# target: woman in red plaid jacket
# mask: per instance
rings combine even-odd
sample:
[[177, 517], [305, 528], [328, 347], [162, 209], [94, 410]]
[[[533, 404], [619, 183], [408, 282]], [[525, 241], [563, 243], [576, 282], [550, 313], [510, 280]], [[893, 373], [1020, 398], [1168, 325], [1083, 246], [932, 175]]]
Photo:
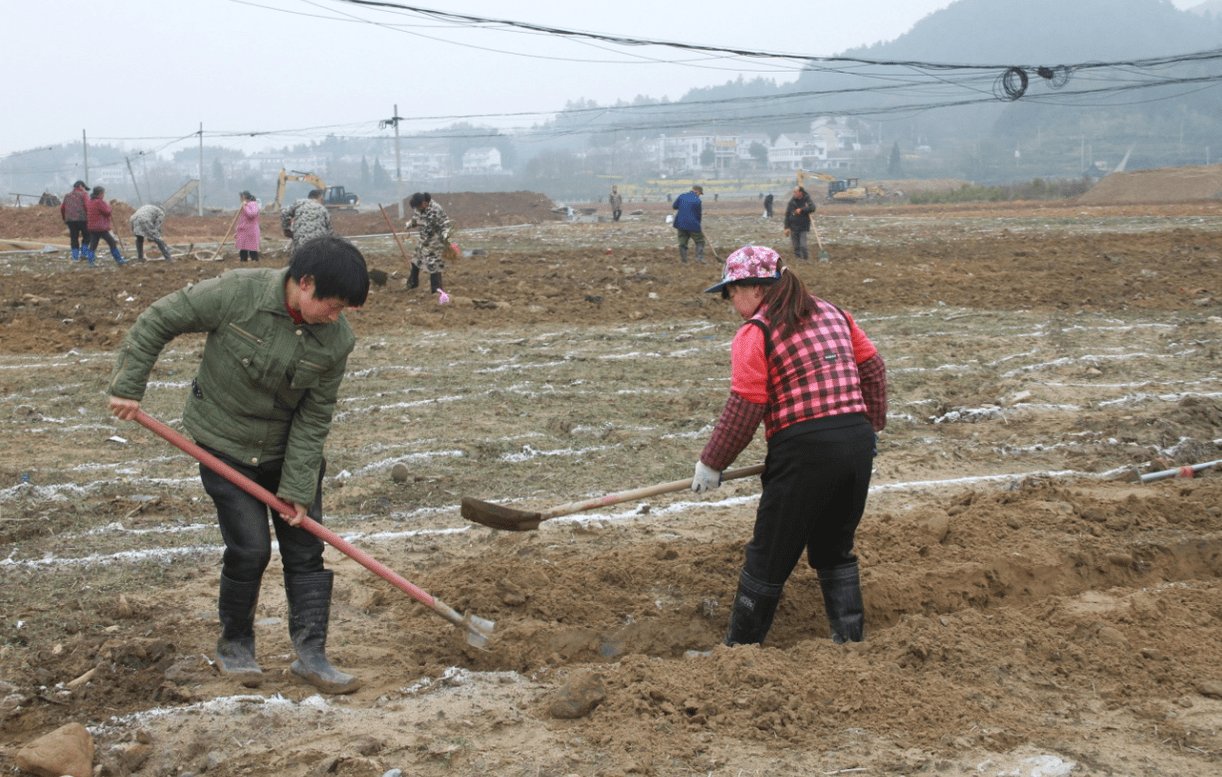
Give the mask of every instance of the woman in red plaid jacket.
[[692, 489], [701, 492], [719, 487], [722, 472], [750, 442], [761, 421], [765, 424], [767, 455], [753, 537], [748, 545], [725, 645], [762, 643], [770, 627], [785, 583], [805, 551], [809, 565], [817, 570], [833, 641], [840, 643], [863, 640], [864, 614], [853, 538], [866, 504], [878, 432], [885, 427], [887, 402], [885, 365], [876, 348], [846, 312], [809, 293], [803, 281], [782, 265], [780, 256], [770, 248], [748, 245], [727, 257], [722, 280], [705, 291], [722, 293], [746, 322], [732, 341], [731, 395], [696, 466]]

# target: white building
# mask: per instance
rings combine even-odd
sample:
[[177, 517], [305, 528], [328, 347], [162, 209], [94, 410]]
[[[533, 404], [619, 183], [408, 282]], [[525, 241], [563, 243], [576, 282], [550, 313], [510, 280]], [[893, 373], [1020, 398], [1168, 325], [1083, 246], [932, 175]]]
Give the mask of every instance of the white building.
[[770, 169], [778, 170], [819, 169], [828, 156], [827, 142], [822, 136], [796, 133], [785, 133], [780, 135], [768, 151], [768, 165]]
[[661, 136], [655, 141], [654, 146], [659, 169], [671, 173], [689, 170], [698, 170], [702, 168], [701, 158], [706, 148], [713, 148], [714, 138], [707, 135], [686, 134], [674, 136]]
[[765, 133], [746, 133], [736, 137], [736, 153], [739, 163], [743, 165], [751, 165], [757, 161], [755, 157], [751, 155], [751, 149], [757, 143], [766, 150], [771, 148], [772, 144], [769, 136]]
[[501, 153], [496, 147], [482, 147], [480, 148], [470, 149], [463, 154], [462, 161], [462, 175], [479, 175], [498, 174], [502, 173]]
[[846, 117], [819, 117], [811, 122], [810, 128], [811, 134], [821, 137], [829, 151], [829, 155], [837, 156], [839, 152], [847, 152], [862, 151], [858, 130], [850, 124]]

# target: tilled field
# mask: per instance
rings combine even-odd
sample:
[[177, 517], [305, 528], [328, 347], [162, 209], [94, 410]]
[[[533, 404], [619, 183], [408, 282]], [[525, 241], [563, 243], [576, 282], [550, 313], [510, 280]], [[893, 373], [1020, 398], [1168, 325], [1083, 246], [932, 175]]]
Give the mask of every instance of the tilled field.
[[[131, 320], [156, 297], [237, 263], [188, 261], [88, 270], [55, 253], [2, 255], [0, 466], [0, 765], [10, 768], [17, 748], [69, 721], [89, 727], [103, 774], [316, 775], [447, 774], [546, 775], [1073, 774], [1216, 775], [1222, 759], [1220, 476], [1139, 483], [1135, 474], [1221, 459], [1222, 208], [1208, 203], [1145, 207], [821, 208], [820, 235], [833, 261], [794, 266], [815, 292], [853, 312], [888, 362], [891, 406], [860, 541], [868, 641], [846, 649], [830, 643], [814, 571], [795, 571], [765, 647], [718, 648], [710, 658], [684, 660], [685, 650], [711, 648], [722, 636], [760, 485], [738, 480], [706, 496], [683, 492], [546, 522], [535, 533], [496, 532], [461, 519], [463, 495], [532, 510], [688, 476], [726, 397], [734, 312], [700, 291], [719, 277], [719, 263], [678, 265], [661, 206], [619, 223], [459, 224], [462, 256], [446, 272], [450, 306], [402, 287], [404, 262], [393, 239], [360, 238], [371, 265], [395, 274], [352, 319], [360, 337], [328, 447], [326, 525], [446, 603], [498, 623], [487, 652], [466, 645], [459, 630], [333, 550], [327, 563], [338, 572], [331, 657], [366, 683], [353, 697], [323, 699], [292, 679], [283, 594], [274, 560], [258, 610], [259, 655], [270, 679], [255, 693], [223, 680], [211, 666], [220, 540], [193, 461], [141, 428], [109, 419], [103, 393], [114, 350]], [[175, 427], [203, 339], [184, 336], [162, 354], [145, 407]], [[705, 217], [716, 255], [752, 241], [787, 251], [777, 222], [728, 204]], [[558, 718], [554, 700], [567, 689], [601, 701], [587, 715]], [[737, 463], [762, 461], [761, 439]]]

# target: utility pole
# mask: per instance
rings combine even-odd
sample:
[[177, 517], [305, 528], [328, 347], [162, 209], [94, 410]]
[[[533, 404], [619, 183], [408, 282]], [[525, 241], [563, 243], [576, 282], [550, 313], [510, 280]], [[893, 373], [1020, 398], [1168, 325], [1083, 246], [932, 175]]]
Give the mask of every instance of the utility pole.
[[201, 120], [199, 132], [199, 183], [196, 189], [198, 216], [203, 218], [203, 182], [204, 178], [203, 171], [203, 126]]
[[140, 193], [138, 186], [130, 161], [130, 157], [125, 157], [126, 165], [138, 199], [141, 205], [144, 205], [143, 199]]
[[404, 219], [402, 184], [400, 144], [399, 121], [403, 118], [398, 115], [397, 104], [394, 104], [394, 115], [389, 119], [380, 122], [380, 128], [384, 128], [388, 125], [393, 126], [395, 135], [396, 169], [396, 192], [398, 212], [398, 218]]
[[87, 143], [86, 132], [83, 128], [82, 133], [83, 150], [84, 162], [84, 174], [82, 179], [87, 183], [89, 178], [88, 173], [88, 148]]

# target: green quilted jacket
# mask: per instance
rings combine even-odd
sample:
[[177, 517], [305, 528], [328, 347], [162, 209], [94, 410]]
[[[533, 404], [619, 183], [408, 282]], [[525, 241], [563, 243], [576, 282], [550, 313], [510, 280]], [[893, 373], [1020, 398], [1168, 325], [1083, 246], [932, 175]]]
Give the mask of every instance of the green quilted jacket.
[[286, 306], [285, 287], [288, 269], [237, 269], [165, 296], [142, 313], [124, 338], [109, 384], [110, 395], [142, 401], [150, 372], [162, 349], [177, 335], [189, 332], [207, 332], [204, 353], [183, 414], [184, 426], [197, 442], [253, 465], [284, 458], [278, 497], [308, 505], [313, 502], [324, 446], [348, 358], [356, 339], [345, 316], [330, 324], [294, 324]]

